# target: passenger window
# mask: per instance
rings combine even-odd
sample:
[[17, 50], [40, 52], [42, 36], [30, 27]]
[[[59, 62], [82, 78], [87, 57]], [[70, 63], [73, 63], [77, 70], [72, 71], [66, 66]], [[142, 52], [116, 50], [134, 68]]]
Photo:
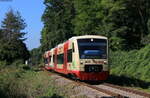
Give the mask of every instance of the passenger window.
[[64, 62], [64, 54], [60, 54], [58, 55], [57, 56], [57, 63], [59, 64], [63, 64]]
[[72, 52], [75, 52], [74, 47], [74, 43], [72, 43]]
[[67, 51], [67, 58], [68, 62], [72, 62], [72, 49], [71, 49]]
[[51, 62], [51, 56], [49, 56], [49, 62]]
[[44, 63], [47, 64], [48, 64], [48, 58], [44, 58]]
[[53, 63], [55, 63], [55, 55], [53, 55]]

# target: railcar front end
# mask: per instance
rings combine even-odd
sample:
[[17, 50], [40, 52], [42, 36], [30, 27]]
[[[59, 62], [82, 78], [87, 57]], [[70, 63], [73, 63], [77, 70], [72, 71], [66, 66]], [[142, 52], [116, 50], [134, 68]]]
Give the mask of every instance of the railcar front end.
[[77, 43], [75, 47], [75, 51], [78, 56], [79, 57], [75, 57], [74, 60], [76, 64], [75, 66], [78, 66], [78, 70], [74, 71], [76, 77], [77, 77], [81, 80], [90, 80], [94, 81], [105, 80], [108, 78], [109, 74], [108, 57], [108, 41], [106, 37], [96, 36], [83, 36], [75, 39]]

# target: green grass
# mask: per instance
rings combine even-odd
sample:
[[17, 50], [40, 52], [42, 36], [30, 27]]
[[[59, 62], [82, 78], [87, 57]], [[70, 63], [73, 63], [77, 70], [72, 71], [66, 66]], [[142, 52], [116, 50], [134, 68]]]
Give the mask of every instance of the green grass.
[[62, 98], [57, 91], [57, 87], [55, 87], [53, 81], [48, 74], [43, 71], [39, 71], [35, 72], [34, 70], [25, 70], [21, 68], [12, 67], [9, 67], [1, 69], [0, 74], [0, 97], [3, 98], [42, 98], [46, 97], [53, 98]]

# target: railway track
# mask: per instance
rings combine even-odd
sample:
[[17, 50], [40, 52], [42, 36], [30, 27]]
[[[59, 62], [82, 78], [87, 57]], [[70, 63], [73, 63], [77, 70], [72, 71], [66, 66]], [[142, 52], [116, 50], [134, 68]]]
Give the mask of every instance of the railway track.
[[[65, 78], [65, 80], [73, 81], [72, 82], [72, 83], [85, 86], [100, 92], [108, 95], [112, 97], [109, 98], [113, 97], [111, 98], [150, 98], [150, 94], [148, 93], [142, 92], [140, 91], [127, 88], [116, 85], [111, 84], [107, 83], [103, 83], [96, 85], [91, 85], [87, 83], [79, 81], [76, 81], [72, 79], [65, 77], [64, 76], [59, 74], [59, 75], [61, 78]], [[47, 73], [51, 75], [53, 74], [58, 75], [57, 73]]]
[[101, 92], [109, 95], [114, 98], [128, 98], [128, 97], [120, 95], [120, 94], [114, 92], [101, 88], [87, 84], [86, 83], [78, 82], [78, 83], [91, 88]]
[[150, 98], [150, 93], [148, 93], [137, 90], [127, 88], [116, 85], [111, 84], [107, 83], [104, 83], [105, 86], [113, 87], [114, 88], [122, 90], [128, 92], [140, 95], [140, 96], [144, 96], [145, 97]]

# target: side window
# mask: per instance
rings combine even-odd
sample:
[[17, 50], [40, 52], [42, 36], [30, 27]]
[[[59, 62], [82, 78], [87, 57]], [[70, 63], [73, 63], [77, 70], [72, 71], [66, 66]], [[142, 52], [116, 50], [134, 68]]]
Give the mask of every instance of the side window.
[[67, 52], [67, 58], [68, 62], [72, 62], [72, 49], [69, 49]]
[[72, 52], [75, 52], [74, 47], [74, 43], [72, 43]]
[[64, 54], [60, 54], [58, 55], [57, 56], [57, 63], [59, 64], [63, 64], [64, 62], [63, 63], [64, 59]]
[[55, 55], [53, 55], [53, 63], [55, 63]]
[[48, 58], [44, 58], [44, 63], [47, 64], [48, 64]]
[[51, 56], [49, 56], [49, 62], [51, 62]]

